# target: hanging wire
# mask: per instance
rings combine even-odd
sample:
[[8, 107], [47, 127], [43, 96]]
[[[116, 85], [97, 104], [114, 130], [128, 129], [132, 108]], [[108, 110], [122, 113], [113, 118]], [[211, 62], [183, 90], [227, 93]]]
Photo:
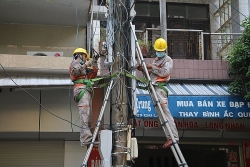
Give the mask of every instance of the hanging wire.
[[[232, 20], [233, 21], [240, 26], [243, 27], [243, 26], [234, 19], [227, 13], [223, 11], [218, 7], [210, 0], [209, 1], [217, 10], [218, 8], [218, 12], [219, 10], [220, 12], [225, 14], [229, 16]], [[204, 3], [202, 0], [201, 1]]]
[[[116, 70], [112, 64], [111, 66], [111, 72], [114, 72], [115, 69], [118, 73], [116, 81], [114, 85], [113, 94], [116, 96], [112, 100], [112, 107], [115, 111], [112, 110], [113, 114], [111, 113], [116, 119], [118, 117], [119, 119], [117, 123], [119, 129], [124, 129], [123, 125], [127, 122], [127, 116], [125, 113], [128, 111], [123, 111], [131, 107], [131, 103], [128, 97], [130, 91], [131, 93], [131, 88], [123, 73], [128, 72], [128, 66], [130, 59], [128, 55], [130, 54], [130, 42], [128, 38], [129, 26], [129, 13], [130, 13], [126, 7], [128, 2], [119, 0], [120, 1], [113, 4], [111, 0], [108, 6], [113, 11], [108, 11], [107, 24], [106, 28], [107, 40], [106, 42], [108, 47], [113, 46], [111, 51], [108, 52], [109, 56], [117, 66]], [[123, 145], [123, 141], [120, 140], [123, 134], [120, 130], [115, 133], [116, 137], [116, 146], [124, 149], [122, 150], [128, 150]], [[111, 126], [112, 126], [113, 122], [110, 122]], [[123, 107], [124, 104], [127, 107]], [[126, 102], [126, 104], [123, 103]]]
[[234, 7], [231, 3], [227, 2], [226, 3], [228, 4], [236, 11], [240, 14], [246, 18], [248, 17]]
[[66, 119], [63, 118], [53, 113], [46, 108], [41, 104], [39, 100], [30, 93], [15, 82], [10, 75], [6, 70], [0, 62], [0, 65], [9, 79], [20, 89], [24, 92], [26, 93], [36, 101], [41, 107], [42, 108], [50, 114], [55, 117], [60, 119], [73, 125], [77, 127], [81, 128], [81, 127], [75, 124], [74, 124]]
[[[217, 20], [210, 10], [209, 11], [210, 14], [218, 24], [220, 26], [221, 26], [220, 22]], [[202, 0], [200, 0], [203, 2], [204, 5], [206, 3]]]

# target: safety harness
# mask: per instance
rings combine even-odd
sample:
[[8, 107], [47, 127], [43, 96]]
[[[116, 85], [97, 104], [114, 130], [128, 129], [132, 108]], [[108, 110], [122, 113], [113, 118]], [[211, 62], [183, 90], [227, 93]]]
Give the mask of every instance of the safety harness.
[[82, 90], [78, 96], [76, 100], [78, 103], [80, 100], [83, 96], [86, 91], [87, 88], [91, 88], [91, 90], [93, 90], [92, 83], [92, 81], [88, 79], [78, 79], [74, 81], [73, 80], [74, 84], [82, 84], [86, 85], [85, 89]]
[[[150, 81], [145, 78], [139, 77], [137, 77], [127, 72], [126, 71], [126, 76], [136, 80], [144, 84], [148, 85]], [[165, 86], [168, 84], [165, 82], [158, 82], [155, 84], [152, 85], [154, 86], [158, 87], [157, 86], [166, 92], [168, 98], [168, 91]], [[149, 87], [147, 86], [141, 86], [137, 85], [137, 88], [141, 89], [148, 90]]]
[[165, 82], [158, 82], [158, 84], [159, 88], [160, 88], [166, 92], [168, 98], [168, 90], [166, 89], [167, 83]]
[[[110, 76], [98, 78], [88, 79], [78, 79], [74, 81], [73, 80], [74, 84], [82, 84], [86, 85], [85, 89], [82, 90], [78, 96], [76, 100], [78, 103], [83, 96], [86, 91], [87, 88], [91, 88], [92, 91], [93, 89], [92, 83], [103, 79], [113, 78], [118, 76], [119, 75], [125, 75], [130, 78], [133, 79], [137, 80], [137, 81], [142, 83], [148, 85], [150, 81], [145, 78], [139, 77], [137, 77], [128, 72], [118, 72]], [[166, 92], [166, 93], [168, 97], [168, 90], [166, 88], [167, 83], [165, 82], [157, 82], [157, 84], [152, 84], [157, 87], [157, 86]], [[137, 85], [137, 88], [141, 89], [148, 90], [149, 87], [147, 86], [141, 86]], [[104, 87], [108, 85], [108, 83], [104, 83], [99, 85], [96, 87], [100, 88]]]

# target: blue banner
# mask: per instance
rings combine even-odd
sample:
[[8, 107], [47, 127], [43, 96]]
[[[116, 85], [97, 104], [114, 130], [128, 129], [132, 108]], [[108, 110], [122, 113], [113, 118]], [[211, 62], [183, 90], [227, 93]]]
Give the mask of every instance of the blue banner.
[[[250, 118], [250, 102], [245, 101], [242, 97], [236, 96], [169, 96], [169, 108], [171, 113], [174, 118]], [[150, 96], [148, 95], [137, 95], [137, 103], [138, 113], [135, 117], [142, 118], [153, 118], [157, 117], [157, 114]]]

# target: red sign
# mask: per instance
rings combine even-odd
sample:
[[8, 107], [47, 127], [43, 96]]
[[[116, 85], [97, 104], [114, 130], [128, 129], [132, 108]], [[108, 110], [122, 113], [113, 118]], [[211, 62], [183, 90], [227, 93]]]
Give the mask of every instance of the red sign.
[[244, 151], [245, 165], [246, 167], [250, 166], [250, 142], [244, 142]]
[[[227, 131], [245, 131], [249, 129], [250, 123], [249, 125], [244, 122], [235, 121], [231, 122], [223, 122], [220, 120], [209, 121], [199, 120], [200, 121], [188, 120], [183, 121], [181, 120], [175, 120], [175, 122], [177, 129], [194, 129], [213, 130], [221, 130], [223, 129]], [[147, 128], [151, 129], [155, 128], [160, 129], [162, 128], [159, 120], [157, 119], [136, 119], [136, 124], [137, 128]]]
[[93, 146], [92, 150], [89, 157], [87, 164], [87, 167], [101, 167], [101, 158], [98, 150], [98, 146]]
[[229, 162], [237, 162], [238, 161], [237, 158], [237, 152], [229, 152], [228, 154], [229, 158]]

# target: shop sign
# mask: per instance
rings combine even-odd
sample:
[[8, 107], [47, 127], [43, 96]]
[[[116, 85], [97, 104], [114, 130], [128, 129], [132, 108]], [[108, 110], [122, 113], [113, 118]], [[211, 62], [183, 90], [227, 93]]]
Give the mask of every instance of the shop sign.
[[237, 156], [237, 152], [229, 152], [228, 155], [230, 167], [238, 167], [237, 161], [238, 162]]
[[246, 167], [250, 166], [250, 142], [244, 142], [243, 147], [244, 145], [244, 153], [245, 165]]
[[87, 167], [101, 167], [101, 158], [99, 153], [98, 148], [97, 146], [93, 146], [92, 150], [89, 157], [87, 164]]
[[152, 101], [150, 96], [143, 96], [137, 95], [136, 101], [137, 99], [137, 104], [138, 112], [136, 116], [140, 118], [157, 118], [158, 116], [156, 112]]
[[[192, 121], [186, 120], [185, 121], [181, 120], [175, 119], [175, 122], [177, 129], [204, 130], [222, 130], [224, 129], [226, 131], [246, 131], [250, 129], [250, 123], [249, 123], [242, 121], [224, 121], [222, 122], [221, 120], [217, 121], [216, 120], [210, 121], [205, 121], [202, 119], [196, 121], [190, 120]], [[138, 119], [140, 118], [136, 119], [136, 124], [137, 128], [148, 128], [152, 129], [153, 128], [160, 129], [162, 128], [159, 120], [157, 119]]]
[[[169, 108], [171, 113], [174, 118], [250, 118], [250, 102], [245, 101], [242, 97], [234, 96], [169, 96]], [[137, 104], [138, 112], [136, 116], [138, 118], [154, 118], [158, 116], [157, 114], [150, 96], [145, 96], [137, 95]]]

